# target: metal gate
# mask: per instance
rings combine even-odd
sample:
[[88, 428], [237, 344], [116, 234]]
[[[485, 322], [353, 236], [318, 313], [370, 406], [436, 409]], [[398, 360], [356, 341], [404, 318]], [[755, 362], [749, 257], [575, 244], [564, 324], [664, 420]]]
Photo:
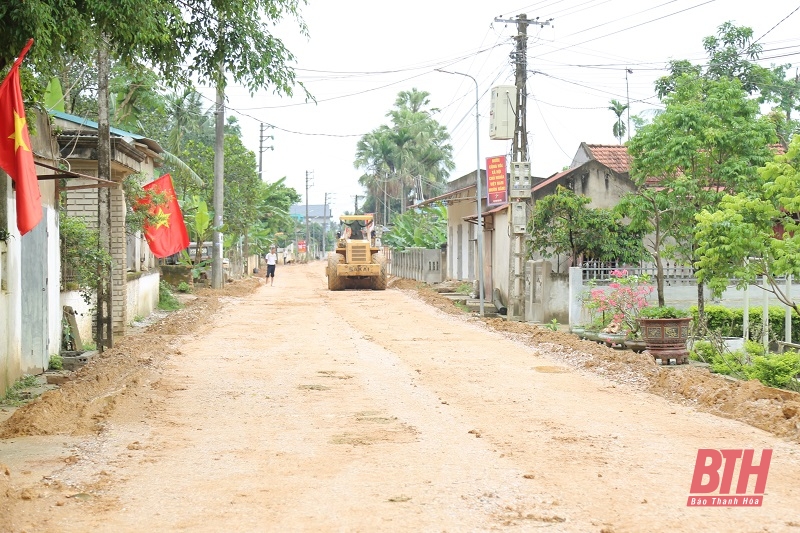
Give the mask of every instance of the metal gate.
[[48, 297], [47, 285], [48, 255], [47, 230], [48, 209], [43, 206], [43, 214], [42, 221], [28, 233], [21, 238], [21, 310], [22, 314], [21, 333], [21, 369], [24, 374], [35, 374], [44, 370], [49, 366], [48, 341], [48, 315], [47, 311]]

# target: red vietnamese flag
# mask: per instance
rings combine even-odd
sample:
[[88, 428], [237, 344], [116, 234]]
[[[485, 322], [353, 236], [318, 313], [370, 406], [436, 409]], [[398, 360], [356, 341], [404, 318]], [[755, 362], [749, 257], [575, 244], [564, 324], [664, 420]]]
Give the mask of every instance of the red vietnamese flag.
[[14, 63], [9, 73], [0, 86], [0, 166], [14, 181], [16, 192], [16, 207], [17, 227], [23, 236], [38, 224], [42, 217], [41, 197], [38, 184], [30, 138], [28, 130], [20, 85], [18, 68], [34, 40], [30, 39]]
[[[167, 257], [187, 248], [189, 244], [189, 238], [180, 207], [176, 197], [170, 175], [166, 174], [150, 183], [143, 186], [145, 191], [161, 194], [166, 192], [167, 203], [150, 207], [150, 214], [156, 218], [154, 225], [144, 224], [145, 236], [153, 254], [159, 258]], [[144, 204], [152, 203], [148, 199], [140, 202]]]

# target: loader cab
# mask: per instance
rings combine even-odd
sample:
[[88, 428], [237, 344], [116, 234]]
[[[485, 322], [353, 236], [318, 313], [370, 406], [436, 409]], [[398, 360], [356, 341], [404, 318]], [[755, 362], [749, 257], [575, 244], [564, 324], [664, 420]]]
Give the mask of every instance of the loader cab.
[[372, 243], [374, 233], [373, 226], [373, 214], [367, 214], [365, 215], [342, 215], [340, 218], [340, 230], [336, 233], [338, 241], [338, 247], [344, 248], [347, 241], [368, 241]]

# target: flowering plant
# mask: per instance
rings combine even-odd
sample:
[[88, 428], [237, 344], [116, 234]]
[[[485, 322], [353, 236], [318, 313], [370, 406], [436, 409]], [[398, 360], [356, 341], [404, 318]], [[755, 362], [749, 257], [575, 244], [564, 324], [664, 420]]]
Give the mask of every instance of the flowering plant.
[[591, 301], [590, 306], [603, 313], [608, 312], [612, 314], [612, 321], [618, 324], [631, 336], [637, 336], [640, 328], [638, 320], [642, 309], [649, 306], [647, 299], [650, 294], [655, 290], [654, 286], [648, 284], [649, 276], [645, 274], [638, 275], [630, 274], [626, 269], [621, 270], [612, 270], [611, 275], [613, 280], [607, 288], [592, 288], [591, 293]]

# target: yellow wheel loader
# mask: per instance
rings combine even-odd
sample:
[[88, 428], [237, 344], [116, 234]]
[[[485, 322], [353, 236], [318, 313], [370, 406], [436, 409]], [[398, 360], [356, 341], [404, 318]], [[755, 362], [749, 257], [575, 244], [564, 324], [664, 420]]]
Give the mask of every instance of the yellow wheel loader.
[[329, 253], [326, 271], [329, 290], [362, 289], [385, 290], [387, 283], [387, 274], [385, 258], [375, 245], [373, 214], [364, 215], [344, 215], [340, 217], [341, 230], [337, 234], [336, 250]]

